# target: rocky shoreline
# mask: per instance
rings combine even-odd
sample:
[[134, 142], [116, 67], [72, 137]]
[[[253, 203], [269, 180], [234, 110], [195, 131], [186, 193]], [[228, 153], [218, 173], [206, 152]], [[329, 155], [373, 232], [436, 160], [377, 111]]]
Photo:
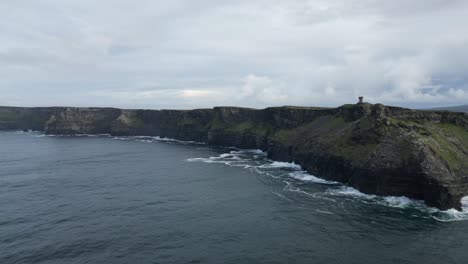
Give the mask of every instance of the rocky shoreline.
[[212, 109], [180, 110], [131, 110], [108, 108], [43, 107], [39, 108], [0, 107], [0, 130], [17, 130], [30, 129], [43, 131], [47, 134], [109, 134], [119, 136], [157, 136], [185, 140], [205, 142], [209, 144], [261, 149], [267, 152], [269, 158], [280, 161], [295, 162], [312, 174], [326, 179], [345, 183], [365, 193], [382, 195], [403, 196], [423, 200], [429, 205], [444, 209], [461, 209], [461, 198], [468, 194], [468, 114], [443, 111], [419, 111], [396, 107], [365, 104], [347, 105], [336, 108], [291, 107], [275, 107], [263, 109], [254, 109], [234, 107], [216, 107]]

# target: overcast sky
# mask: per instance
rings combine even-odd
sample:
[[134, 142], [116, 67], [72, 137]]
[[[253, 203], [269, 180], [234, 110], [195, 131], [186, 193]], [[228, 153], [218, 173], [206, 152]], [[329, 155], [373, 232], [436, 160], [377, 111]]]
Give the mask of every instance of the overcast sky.
[[413, 107], [427, 107], [447, 105], [468, 104], [468, 0], [239, 0], [233, 1], [209, 0], [1, 0], [0, 5], [0, 105], [33, 106], [67, 105], [72, 106], [109, 106], [127, 108], [193, 108], [232, 105], [262, 108], [277, 105], [336, 106], [357, 101], [357, 96], [364, 94], [366, 101]]

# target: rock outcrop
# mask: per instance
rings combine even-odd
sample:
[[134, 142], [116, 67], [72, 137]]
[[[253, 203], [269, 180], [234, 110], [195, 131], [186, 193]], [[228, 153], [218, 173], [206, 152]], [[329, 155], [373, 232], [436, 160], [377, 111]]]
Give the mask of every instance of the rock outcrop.
[[283, 107], [266, 108], [261, 110], [235, 107], [216, 107], [212, 109], [182, 110], [124, 110], [112, 108], [76, 108], [64, 107], [42, 108], [22, 108], [0, 107], [0, 129], [24, 129], [43, 130], [49, 134], [97, 134], [158, 136], [186, 140], [206, 142], [210, 144], [232, 146], [243, 148], [257, 148], [267, 151], [269, 157], [276, 160], [294, 162], [301, 165], [310, 173], [323, 178], [343, 182], [366, 193], [385, 195], [405, 196], [423, 200], [429, 205], [442, 209], [461, 208], [461, 198], [468, 194], [468, 114], [443, 111], [419, 111], [376, 104], [365, 104], [347, 105], [335, 108]]

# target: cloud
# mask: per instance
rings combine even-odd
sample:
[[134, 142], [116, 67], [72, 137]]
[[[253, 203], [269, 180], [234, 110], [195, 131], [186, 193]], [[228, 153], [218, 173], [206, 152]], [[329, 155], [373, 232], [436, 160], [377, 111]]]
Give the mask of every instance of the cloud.
[[[237, 95], [237, 103], [242, 105], [249, 104], [247, 105], [264, 104], [284, 104], [288, 102], [288, 94], [286, 93], [284, 85], [279, 83], [275, 83], [273, 80], [268, 77], [264, 76], [257, 76], [252, 74], [244, 77], [244, 83], [241, 88]], [[235, 96], [237, 94], [232, 94]]]
[[233, 2], [209, 0], [140, 1], [136, 4], [125, 0], [102, 1], [80, 0], [61, 1], [57, 0], [33, 1], [1, 1], [0, 50], [0, 104], [33, 105], [79, 105], [110, 106], [132, 108], [177, 108], [210, 107], [217, 105], [237, 105], [253, 107], [263, 107], [277, 105], [312, 105], [333, 106], [356, 101], [357, 96], [364, 95], [368, 101], [414, 107], [429, 107], [444, 104], [456, 105], [468, 102], [468, 36], [465, 32], [468, 21], [468, 2], [460, 0], [449, 1], [435, 0], [392, 1], [376, 0], [241, 0]]

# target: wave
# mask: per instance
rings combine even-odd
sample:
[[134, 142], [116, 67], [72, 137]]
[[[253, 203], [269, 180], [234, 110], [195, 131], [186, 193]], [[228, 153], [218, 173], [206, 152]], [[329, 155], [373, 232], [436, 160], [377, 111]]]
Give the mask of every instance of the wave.
[[297, 172], [292, 172], [288, 174], [290, 177], [298, 180], [306, 182], [310, 182], [322, 184], [326, 184], [330, 185], [339, 184], [338, 182], [325, 180], [326, 179], [319, 178], [310, 174], [309, 174], [305, 171], [295, 171]]
[[342, 186], [332, 189], [328, 189], [327, 192], [328, 194], [336, 196], [347, 196], [373, 202], [380, 205], [391, 207], [400, 208], [419, 207], [421, 208], [423, 207], [430, 208], [425, 205], [423, 201], [413, 199], [403, 196], [383, 196], [379, 195], [367, 194], [363, 193], [356, 189], [352, 187], [346, 186]]
[[386, 196], [384, 197], [383, 197], [385, 204], [385, 205], [393, 207], [405, 208], [406, 207], [422, 203], [421, 201], [417, 201], [404, 196]]
[[[288, 178], [305, 183], [331, 186], [323, 192], [318, 192], [312, 193], [293, 185], [293, 182], [285, 180], [286, 185], [283, 191], [289, 191], [299, 193], [311, 197], [335, 201], [332, 197], [340, 196], [345, 197], [351, 197], [356, 200], [383, 206], [404, 209], [415, 209], [422, 213], [422, 217], [428, 217], [441, 222], [463, 221], [468, 220], [468, 196], [462, 199], [462, 212], [454, 209], [442, 210], [425, 205], [423, 201], [413, 199], [403, 196], [381, 196], [363, 193], [356, 189], [342, 184], [338, 182], [322, 179], [308, 173], [298, 164], [285, 162], [274, 161], [267, 159], [266, 152], [259, 149], [235, 149], [217, 156], [207, 157], [198, 157], [186, 159], [187, 162], [199, 162], [221, 164], [236, 167], [240, 167], [252, 170], [259, 174], [266, 175], [275, 179], [283, 179]], [[39, 133], [31, 133], [36, 137], [106, 137], [118, 140], [133, 140], [146, 143], [159, 142], [206, 145], [206, 143], [193, 141], [185, 141], [156, 136], [113, 136], [109, 134], [89, 134], [67, 135], [54, 135]], [[27, 133], [22, 131], [15, 131], [15, 133]]]
[[[231, 151], [228, 153], [224, 153], [219, 155], [206, 158], [190, 158], [185, 160], [189, 162], [219, 163], [232, 166], [242, 167], [254, 169], [257, 173], [264, 174], [277, 178], [278, 175], [275, 175], [271, 172], [278, 172], [275, 174], [281, 174], [282, 171], [293, 171], [286, 174], [290, 177], [300, 181], [331, 185], [338, 184], [338, 182], [325, 180], [317, 177], [308, 173], [299, 165], [294, 163], [273, 161], [266, 158], [266, 153], [260, 150], [240, 150], [238, 151]], [[251, 154], [255, 153], [255, 155]]]
[[412, 199], [404, 196], [383, 196], [367, 194], [363, 193], [356, 189], [348, 186], [340, 186], [339, 188], [326, 190], [330, 195], [349, 196], [358, 199], [362, 199], [368, 202], [379, 205], [384, 206], [403, 209], [415, 209], [422, 213], [422, 217], [429, 217], [437, 221], [442, 222], [464, 221], [468, 219], [468, 195], [461, 200], [462, 206], [461, 212], [455, 209], [441, 210], [437, 208], [428, 206], [421, 200]]
[[243, 154], [250, 153], [257, 154], [266, 155], [266, 152], [263, 151], [259, 149], [244, 149], [242, 150], [230, 151], [231, 154]]
[[221, 161], [216, 159], [212, 157], [208, 158], [189, 158], [185, 160], [188, 162], [197, 162], [214, 163], [220, 163], [228, 165], [230, 165], [230, 163], [226, 161]]
[[[260, 150], [235, 150], [215, 156], [204, 158], [190, 158], [185, 160], [188, 162], [196, 162], [213, 163], [236, 167], [242, 167], [253, 171], [259, 174], [266, 175], [275, 179], [283, 179], [285, 186], [282, 192], [293, 192], [317, 199], [321, 199], [336, 202], [336, 197], [349, 197], [359, 202], [395, 208], [403, 210], [417, 210], [417, 216], [424, 218], [430, 218], [437, 221], [446, 222], [468, 220], [468, 196], [462, 200], [463, 210], [459, 211], [452, 209], [443, 211], [426, 205], [423, 201], [413, 199], [403, 196], [383, 196], [363, 193], [354, 188], [335, 181], [326, 180], [307, 173], [300, 165], [293, 163], [274, 161], [267, 159], [266, 153]], [[294, 180], [309, 184], [313, 184], [325, 186], [330, 186], [324, 191], [309, 191], [306, 185], [295, 186]], [[272, 192], [276, 195], [284, 199], [289, 199], [286, 195], [276, 192]]]
[[[111, 137], [111, 134], [101, 133], [103, 134], [70, 134], [72, 135], [64, 134], [48, 134], [41, 133], [34, 135], [37, 137]], [[26, 133], [28, 132], [23, 132]]]
[[334, 196], [349, 196], [358, 198], [362, 198], [370, 200], [371, 199], [375, 199], [376, 195], [367, 194], [363, 193], [356, 189], [352, 187], [342, 185], [336, 188], [331, 188], [326, 191], [327, 194]]
[[463, 221], [468, 220], [468, 196], [466, 196], [461, 199], [462, 207], [462, 211], [459, 211], [454, 209], [450, 209], [443, 211], [436, 208], [432, 208], [434, 214], [433, 218], [438, 221], [444, 222]]
[[190, 144], [205, 145], [205, 143], [196, 141], [187, 141], [174, 139], [165, 137], [153, 136], [114, 136], [110, 134], [76, 134], [70, 135], [48, 134], [39, 134], [35, 136], [38, 137], [101, 137], [110, 138], [115, 140], [119, 140], [128, 141], [133, 140], [146, 143], [157, 142], [169, 142], [185, 144]]
[[205, 145], [206, 143], [195, 141], [191, 141], [179, 140], [165, 137], [155, 136], [113, 136], [112, 139], [119, 140], [125, 140], [123, 141], [130, 140], [135, 140], [141, 142], [147, 143], [158, 142], [177, 143], [184, 144]]
[[[110, 138], [116, 140], [129, 141], [133, 140], [146, 143], [159, 142], [179, 143], [183, 144], [206, 145], [204, 142], [192, 141], [179, 140], [165, 137], [155, 136], [114, 136], [110, 134], [75, 134], [71, 135], [53, 134], [48, 134], [41, 133], [33, 135], [36, 137], [97, 137]], [[15, 133], [28, 133], [21, 131], [15, 131]]]
[[271, 163], [265, 164], [260, 166], [260, 168], [282, 168], [296, 170], [301, 170], [301, 166], [297, 164], [293, 163], [283, 162], [274, 161]]
[[255, 158], [250, 159], [250, 158], [254, 152], [262, 158], [267, 155], [263, 152], [255, 150], [249, 150], [245, 151], [231, 151], [227, 153], [220, 154], [219, 156], [215, 156], [204, 158], [189, 158], [185, 160], [188, 162], [195, 162], [214, 163], [223, 164], [236, 167], [251, 168], [256, 168], [257, 166], [251, 163]]
[[34, 134], [32, 135], [40, 133], [43, 131], [33, 130], [24, 131], [22, 130], [0, 130], [0, 133], [3, 134]]

